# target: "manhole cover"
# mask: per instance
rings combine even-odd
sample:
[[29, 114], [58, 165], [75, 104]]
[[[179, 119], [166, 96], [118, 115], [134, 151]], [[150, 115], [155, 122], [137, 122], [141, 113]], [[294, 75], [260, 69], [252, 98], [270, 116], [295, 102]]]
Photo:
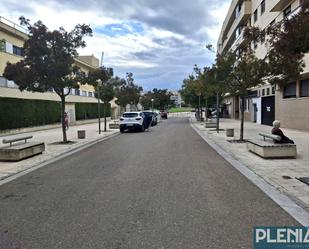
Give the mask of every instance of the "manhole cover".
[[309, 185], [309, 177], [300, 177], [302, 178], [297, 178], [298, 180], [308, 185]]

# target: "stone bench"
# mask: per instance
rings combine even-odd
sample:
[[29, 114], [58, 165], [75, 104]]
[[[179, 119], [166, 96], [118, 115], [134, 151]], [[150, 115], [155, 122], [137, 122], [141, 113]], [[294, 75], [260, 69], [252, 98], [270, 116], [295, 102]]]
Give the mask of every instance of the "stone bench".
[[120, 127], [119, 122], [113, 122], [115, 123], [110, 123], [109, 125], [109, 129], [119, 129], [120, 128], [119, 125]]
[[[28, 137], [23, 137], [8, 139], [3, 139], [2, 143], [6, 144], [10, 144], [9, 146], [3, 147], [0, 148], [0, 161], [19, 161], [23, 159], [31, 157], [35, 155], [40, 154], [45, 151], [45, 144], [41, 142], [27, 142], [27, 140], [32, 138], [32, 136], [26, 136]], [[23, 141], [24, 139], [25, 143], [21, 143], [12, 145], [12, 143]]]
[[295, 144], [278, 144], [271, 142], [260, 140], [262, 141], [247, 140], [247, 149], [251, 152], [262, 157], [263, 158], [273, 159], [278, 158], [296, 158], [297, 156], [297, 149]]
[[205, 124], [205, 128], [216, 128], [216, 122], [206, 122]]

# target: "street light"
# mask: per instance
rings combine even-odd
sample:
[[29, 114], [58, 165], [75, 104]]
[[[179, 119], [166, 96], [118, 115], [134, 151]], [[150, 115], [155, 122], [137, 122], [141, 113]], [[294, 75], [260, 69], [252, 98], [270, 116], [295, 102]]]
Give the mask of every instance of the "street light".
[[154, 105], [154, 99], [151, 99], [152, 105], [152, 113], [154, 109], [153, 103]]
[[100, 114], [100, 87], [102, 86], [102, 82], [99, 78], [97, 81], [97, 90], [98, 96], [97, 94], [98, 100], [98, 122], [99, 130], [99, 134], [101, 134], [101, 129]]

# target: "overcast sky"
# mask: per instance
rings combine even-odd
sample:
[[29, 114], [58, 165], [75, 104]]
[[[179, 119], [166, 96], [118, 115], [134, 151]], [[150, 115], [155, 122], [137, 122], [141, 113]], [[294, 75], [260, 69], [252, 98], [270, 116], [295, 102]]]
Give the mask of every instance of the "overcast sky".
[[56, 29], [62, 26], [69, 31], [78, 23], [90, 24], [94, 32], [93, 37], [87, 38], [87, 47], [79, 51], [80, 55], [94, 54], [97, 58], [101, 58], [102, 50], [105, 54], [103, 64], [113, 68], [118, 76], [124, 77], [126, 72], [132, 72], [136, 82], [146, 90], [157, 88], [167, 88], [171, 90], [179, 90], [183, 80], [192, 70], [194, 64], [201, 66], [213, 64], [214, 55], [205, 49], [205, 45], [210, 43], [216, 45], [218, 36], [225, 16], [231, 1], [227, 0], [197, 0], [193, 1], [183, 0], [79, 0], [29, 0], [25, 1], [15, 0], [0, 0], [0, 15], [18, 24], [18, 18], [22, 15], [34, 22], [40, 20], [51, 29]]

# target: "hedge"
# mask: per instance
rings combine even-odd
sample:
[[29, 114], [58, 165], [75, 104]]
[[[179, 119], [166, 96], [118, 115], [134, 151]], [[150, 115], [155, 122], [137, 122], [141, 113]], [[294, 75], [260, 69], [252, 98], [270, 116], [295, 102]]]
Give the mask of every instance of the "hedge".
[[43, 100], [34, 100], [11, 98], [4, 98], [0, 97], [0, 130], [12, 129], [28, 127], [59, 123], [61, 119], [60, 108], [60, 104], [59, 102]]
[[[76, 102], [75, 107], [76, 120], [80, 120], [93, 119], [98, 117], [98, 104], [94, 103], [77, 103]], [[109, 117], [111, 116], [111, 107], [109, 103], [106, 109], [106, 116]], [[100, 104], [100, 116], [102, 117], [104, 116], [103, 109], [104, 108], [103, 104]]]

